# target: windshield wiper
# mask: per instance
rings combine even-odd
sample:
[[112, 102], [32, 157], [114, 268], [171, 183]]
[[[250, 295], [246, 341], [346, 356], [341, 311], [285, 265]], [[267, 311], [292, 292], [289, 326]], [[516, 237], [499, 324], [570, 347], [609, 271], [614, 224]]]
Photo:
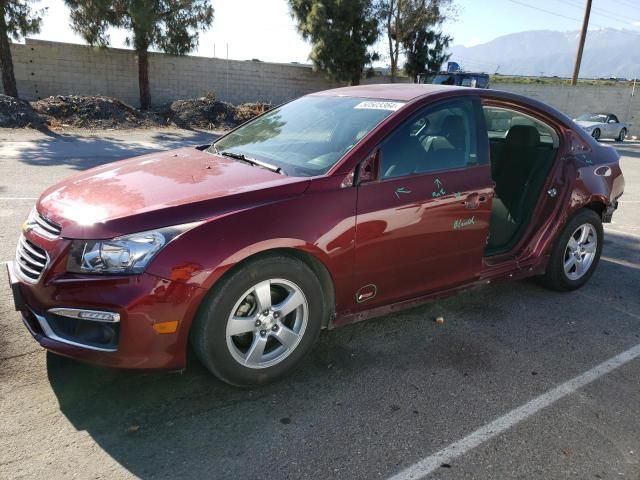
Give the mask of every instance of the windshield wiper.
[[223, 151], [219, 153], [224, 156], [239, 160], [247, 163], [253, 166], [258, 166], [272, 171], [276, 173], [286, 174], [281, 167], [276, 166], [256, 159], [251, 157], [248, 157], [241, 153], [232, 152], [228, 151]]

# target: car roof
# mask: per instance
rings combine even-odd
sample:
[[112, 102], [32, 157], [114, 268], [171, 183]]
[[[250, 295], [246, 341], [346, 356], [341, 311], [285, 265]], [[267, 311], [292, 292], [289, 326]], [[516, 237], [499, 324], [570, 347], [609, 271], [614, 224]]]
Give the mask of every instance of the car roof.
[[336, 88], [311, 94], [311, 95], [328, 96], [339, 96], [365, 98], [385, 100], [406, 101], [410, 101], [419, 97], [424, 97], [445, 91], [458, 90], [469, 90], [473, 91], [479, 89], [443, 85], [398, 83], [396, 84], [375, 84]]

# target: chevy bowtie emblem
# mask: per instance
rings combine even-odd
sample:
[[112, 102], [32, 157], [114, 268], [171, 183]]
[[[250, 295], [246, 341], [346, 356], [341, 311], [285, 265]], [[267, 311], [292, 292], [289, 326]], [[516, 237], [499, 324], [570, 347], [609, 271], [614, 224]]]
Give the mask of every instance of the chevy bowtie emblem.
[[26, 233], [32, 230], [36, 227], [36, 222], [32, 221], [29, 217], [23, 223], [21, 226], [22, 233]]

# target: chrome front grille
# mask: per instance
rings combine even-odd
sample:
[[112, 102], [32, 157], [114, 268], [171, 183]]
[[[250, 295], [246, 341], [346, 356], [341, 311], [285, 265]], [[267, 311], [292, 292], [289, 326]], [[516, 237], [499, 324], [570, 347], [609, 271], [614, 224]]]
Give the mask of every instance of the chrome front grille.
[[29, 217], [27, 221], [30, 228], [36, 233], [46, 238], [52, 239], [59, 238], [61, 231], [61, 227], [39, 214], [36, 210]]
[[18, 246], [16, 252], [16, 261], [15, 265], [16, 273], [23, 280], [30, 283], [37, 283], [50, 260], [45, 250], [38, 246], [21, 235], [18, 241]]

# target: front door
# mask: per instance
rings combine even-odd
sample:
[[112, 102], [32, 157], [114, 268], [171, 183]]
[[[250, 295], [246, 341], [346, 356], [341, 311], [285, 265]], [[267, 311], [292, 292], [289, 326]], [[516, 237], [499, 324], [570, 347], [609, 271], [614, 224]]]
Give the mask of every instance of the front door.
[[619, 125], [617, 117], [614, 115], [608, 115], [606, 121], [605, 127], [606, 131], [606, 136], [612, 138], [618, 137], [619, 131]]
[[481, 112], [479, 104], [469, 99], [452, 100], [423, 109], [389, 135], [379, 147], [379, 179], [359, 185], [356, 230], [355, 301], [364, 308], [416, 296], [467, 282], [479, 276], [488, 233], [493, 191], [485, 132], [478, 116]]

